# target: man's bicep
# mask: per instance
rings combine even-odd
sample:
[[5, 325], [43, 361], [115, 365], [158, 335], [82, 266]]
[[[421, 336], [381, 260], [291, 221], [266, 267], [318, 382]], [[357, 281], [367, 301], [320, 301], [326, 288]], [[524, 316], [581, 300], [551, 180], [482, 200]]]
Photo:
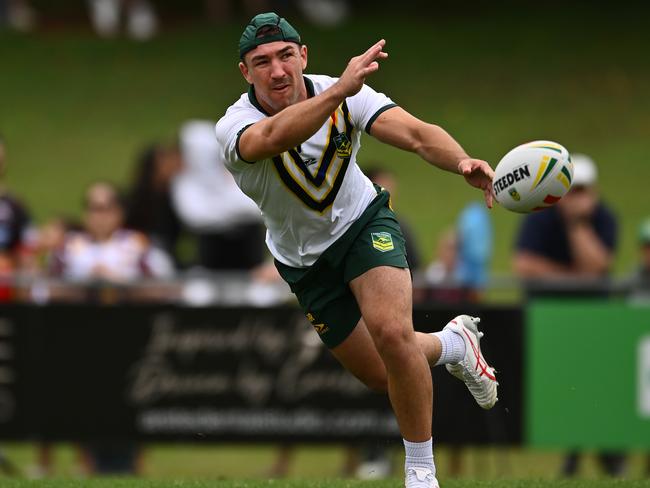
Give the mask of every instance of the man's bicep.
[[245, 114], [235, 113], [229, 116], [228, 114], [218, 122], [215, 129], [217, 140], [223, 150], [226, 161], [231, 164], [235, 164], [239, 161], [243, 161], [247, 163], [252, 163], [258, 160], [248, 143], [249, 133], [259, 120]]
[[380, 113], [369, 128], [368, 133], [382, 142], [407, 151], [415, 151], [418, 141], [418, 135], [426, 124], [398, 106], [394, 106]]
[[245, 162], [250, 163], [273, 157], [282, 153], [285, 149], [279, 146], [277, 139], [269, 135], [268, 124], [269, 118], [264, 120], [250, 124], [241, 130], [238, 136], [236, 147], [240, 159]]
[[[251, 164], [257, 160], [253, 156], [252, 149], [249, 145], [250, 137], [253, 131], [248, 131], [254, 124], [248, 124], [239, 130], [237, 133], [234, 145], [235, 152], [238, 159], [244, 162]], [[249, 134], [246, 134], [247, 130]]]

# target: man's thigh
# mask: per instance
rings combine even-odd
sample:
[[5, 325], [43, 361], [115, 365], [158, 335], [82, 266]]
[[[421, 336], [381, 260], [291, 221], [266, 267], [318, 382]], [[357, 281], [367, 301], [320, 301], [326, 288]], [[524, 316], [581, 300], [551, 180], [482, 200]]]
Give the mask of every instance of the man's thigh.
[[385, 366], [376, 348], [372, 338], [362, 318], [359, 323], [343, 342], [337, 346], [331, 349], [332, 354], [345, 368], [370, 388], [373, 390], [384, 392], [387, 388], [387, 379]]
[[404, 327], [412, 329], [412, 284], [409, 270], [390, 266], [380, 266], [367, 271], [350, 282], [350, 287], [360, 309], [363, 318], [373, 336], [381, 329], [388, 327]]

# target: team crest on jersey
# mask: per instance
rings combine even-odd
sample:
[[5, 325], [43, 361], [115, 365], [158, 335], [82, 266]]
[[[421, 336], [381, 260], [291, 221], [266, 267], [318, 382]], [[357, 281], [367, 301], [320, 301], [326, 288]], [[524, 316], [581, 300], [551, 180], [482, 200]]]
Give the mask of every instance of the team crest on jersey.
[[390, 251], [394, 249], [394, 245], [391, 234], [387, 232], [379, 232], [377, 233], [371, 233], [372, 243], [374, 248], [381, 252], [385, 252]]
[[338, 157], [342, 159], [350, 157], [352, 153], [352, 146], [351, 142], [345, 133], [340, 133], [333, 137], [336, 148], [336, 153]]
[[512, 188], [508, 190], [508, 192], [512, 198], [516, 201], [520, 201], [521, 199], [520, 195], [517, 191], [516, 189]]

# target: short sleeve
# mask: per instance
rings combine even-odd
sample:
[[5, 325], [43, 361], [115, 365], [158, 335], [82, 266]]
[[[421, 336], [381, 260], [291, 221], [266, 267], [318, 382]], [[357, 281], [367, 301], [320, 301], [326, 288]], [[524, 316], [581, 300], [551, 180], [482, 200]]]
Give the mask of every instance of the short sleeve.
[[254, 163], [254, 161], [247, 161], [241, 157], [239, 146], [241, 134], [249, 127], [264, 117], [261, 113], [259, 114], [252, 110], [248, 110], [244, 108], [239, 108], [231, 107], [221, 119], [217, 123], [215, 129], [217, 141], [222, 149], [226, 164], [231, 165], [235, 164], [240, 161], [247, 163]]
[[367, 85], [363, 85], [362, 89], [355, 95], [347, 99], [347, 103], [353, 124], [357, 128], [362, 129], [369, 133], [371, 126], [380, 114], [389, 109], [397, 106], [389, 97], [382, 93], [376, 91]]

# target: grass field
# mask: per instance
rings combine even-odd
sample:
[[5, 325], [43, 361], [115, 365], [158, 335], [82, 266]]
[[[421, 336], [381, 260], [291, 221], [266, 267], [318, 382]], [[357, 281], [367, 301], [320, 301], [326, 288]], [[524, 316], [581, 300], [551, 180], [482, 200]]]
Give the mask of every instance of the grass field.
[[[473, 154], [495, 163], [512, 146], [528, 140], [546, 138], [562, 142], [572, 151], [589, 153], [600, 163], [602, 192], [621, 218], [621, 246], [616, 268], [621, 274], [630, 270], [636, 258], [635, 233], [640, 218], [650, 213], [647, 183], [650, 179], [650, 166], [647, 162], [647, 136], [650, 132], [650, 36], [644, 35], [643, 16], [630, 11], [555, 12], [549, 24], [547, 12], [524, 11], [519, 17], [511, 10], [500, 9], [477, 16], [437, 16], [432, 13], [415, 18], [397, 14], [390, 17], [365, 16], [334, 31], [299, 25], [311, 54], [308, 72], [340, 73], [348, 59], [382, 36], [386, 38], [390, 57], [369, 82], [416, 115], [445, 127]], [[151, 141], [170, 141], [181, 123], [190, 118], [217, 119], [245, 88], [236, 65], [235, 48], [241, 26], [175, 28], [149, 43], [98, 40], [85, 28], [46, 31], [29, 37], [0, 32], [0, 129], [9, 143], [8, 185], [25, 198], [40, 221], [56, 213], [78, 214], [83, 187], [91, 180], [104, 177], [126, 184], [136, 153]], [[468, 201], [479, 196], [457, 178], [433, 171], [415, 156], [385, 147], [365, 136], [359, 164], [366, 166], [375, 162], [396, 169], [402, 187], [395, 201], [397, 211], [411, 221], [425, 256], [431, 257], [440, 231], [452, 225], [458, 213]], [[513, 239], [520, 217], [498, 208], [492, 212], [496, 234], [494, 267], [498, 271], [508, 271]]]
[[[277, 453], [276, 446], [265, 444], [261, 445], [179, 444], [154, 444], [146, 447], [142, 456], [141, 486], [171, 486], [162, 482], [170, 480], [209, 480], [213, 483], [220, 481], [245, 479], [260, 482], [269, 478], [268, 473]], [[459, 472], [455, 475], [451, 475], [456, 460], [451, 457], [453, 453], [448, 446], [440, 445], [435, 448], [436, 467], [445, 486], [458, 481], [481, 480], [477, 486], [490, 486], [489, 481], [524, 479], [556, 482], [562, 465], [564, 452], [515, 448], [471, 447], [459, 451]], [[274, 486], [294, 486], [302, 480], [303, 486], [318, 486], [310, 484], [323, 480], [338, 480], [347, 454], [341, 446], [325, 446], [297, 445], [287, 475], [287, 481], [276, 480]], [[68, 444], [57, 444], [53, 451], [52, 476], [56, 479], [73, 481], [79, 478], [78, 451]], [[34, 443], [11, 443], [2, 445], [3, 451], [22, 473], [25, 478], [33, 474], [33, 464], [37, 456]], [[581, 460], [577, 478], [588, 482], [603, 481], [602, 473], [593, 452], [586, 452]], [[639, 480], [646, 476], [647, 463], [646, 454], [638, 451], [628, 453], [625, 476], [630, 480]], [[396, 446], [389, 450], [392, 460], [393, 476], [397, 476], [403, 468], [403, 450]], [[4, 487], [11, 480], [0, 475], [0, 486]], [[367, 485], [380, 487], [385, 486], [379, 483]], [[341, 482], [338, 486], [348, 486]]]
[[[307, 480], [232, 481], [222, 480], [200, 481], [147, 481], [135, 479], [107, 479], [103, 480], [64, 480], [32, 481], [4, 481], [2, 487], [11, 488], [158, 488], [288, 488], [397, 488], [403, 486], [403, 480], [362, 481], [330, 480], [315, 481]], [[443, 483], [443, 488], [610, 488], [648, 488], [648, 481], [588, 480], [555, 480], [551, 481], [533, 480], [503, 480], [487, 481], [465, 480], [451, 480]]]

